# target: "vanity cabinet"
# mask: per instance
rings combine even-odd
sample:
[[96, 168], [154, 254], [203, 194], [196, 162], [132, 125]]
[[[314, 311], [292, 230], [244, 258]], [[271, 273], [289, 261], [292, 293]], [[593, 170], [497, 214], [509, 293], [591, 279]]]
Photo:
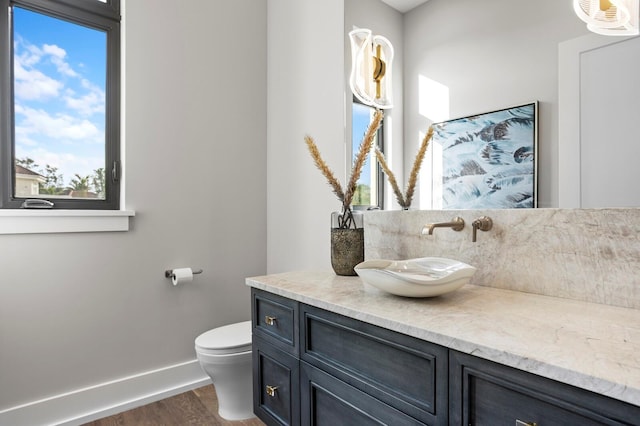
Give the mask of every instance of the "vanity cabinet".
[[640, 425], [640, 407], [632, 405], [499, 364], [311, 306], [254, 288], [252, 292], [254, 411], [267, 425], [422, 425], [526, 426], [531, 425]]
[[448, 352], [446, 348], [287, 299], [276, 295], [253, 289], [252, 294], [254, 401], [254, 411], [267, 425], [360, 425], [375, 424], [412, 425], [448, 425], [448, 416], [447, 388], [448, 372]]

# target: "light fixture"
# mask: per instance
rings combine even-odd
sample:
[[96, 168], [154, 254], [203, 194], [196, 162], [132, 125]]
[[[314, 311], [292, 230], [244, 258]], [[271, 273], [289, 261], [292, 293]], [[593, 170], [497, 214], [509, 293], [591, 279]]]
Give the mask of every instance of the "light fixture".
[[387, 109], [392, 107], [392, 83], [391, 74], [394, 51], [390, 41], [382, 36], [372, 34], [371, 30], [365, 29], [355, 29], [348, 34], [351, 42], [352, 62], [350, 81], [350, 87], [354, 95], [361, 103], [380, 109]]
[[640, 0], [573, 0], [574, 11], [580, 19], [587, 23], [587, 28], [591, 31], [603, 35], [613, 35], [630, 36], [639, 34], [639, 6]]

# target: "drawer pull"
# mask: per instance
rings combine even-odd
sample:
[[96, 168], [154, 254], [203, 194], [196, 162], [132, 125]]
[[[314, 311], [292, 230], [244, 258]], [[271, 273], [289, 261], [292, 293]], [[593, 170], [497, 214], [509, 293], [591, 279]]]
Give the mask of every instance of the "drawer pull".
[[273, 397], [276, 395], [276, 392], [278, 388], [277, 386], [266, 385], [266, 392], [268, 396]]
[[275, 317], [269, 316], [265, 316], [265, 323], [270, 326], [271, 326], [275, 325], [277, 318]]
[[537, 426], [537, 423], [535, 422], [527, 422], [519, 420], [516, 420], [516, 426]]

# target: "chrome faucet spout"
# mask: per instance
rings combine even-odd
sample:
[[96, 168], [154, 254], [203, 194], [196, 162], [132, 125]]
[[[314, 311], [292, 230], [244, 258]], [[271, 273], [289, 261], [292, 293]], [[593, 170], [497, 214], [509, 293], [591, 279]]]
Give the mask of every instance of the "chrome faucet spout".
[[422, 231], [422, 235], [433, 235], [434, 229], [441, 227], [448, 227], [455, 231], [460, 231], [464, 228], [465, 222], [461, 217], [456, 217], [449, 222], [440, 222], [427, 224], [423, 227]]

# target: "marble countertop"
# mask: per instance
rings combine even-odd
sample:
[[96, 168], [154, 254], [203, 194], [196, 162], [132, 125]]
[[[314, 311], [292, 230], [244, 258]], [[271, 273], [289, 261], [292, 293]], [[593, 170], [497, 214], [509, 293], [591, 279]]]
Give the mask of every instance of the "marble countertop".
[[248, 278], [247, 285], [330, 311], [447, 347], [640, 406], [640, 310], [598, 304], [487, 287], [467, 285], [452, 293], [435, 298], [415, 299], [397, 297], [363, 285], [361, 278], [336, 276], [332, 271], [299, 271]]

